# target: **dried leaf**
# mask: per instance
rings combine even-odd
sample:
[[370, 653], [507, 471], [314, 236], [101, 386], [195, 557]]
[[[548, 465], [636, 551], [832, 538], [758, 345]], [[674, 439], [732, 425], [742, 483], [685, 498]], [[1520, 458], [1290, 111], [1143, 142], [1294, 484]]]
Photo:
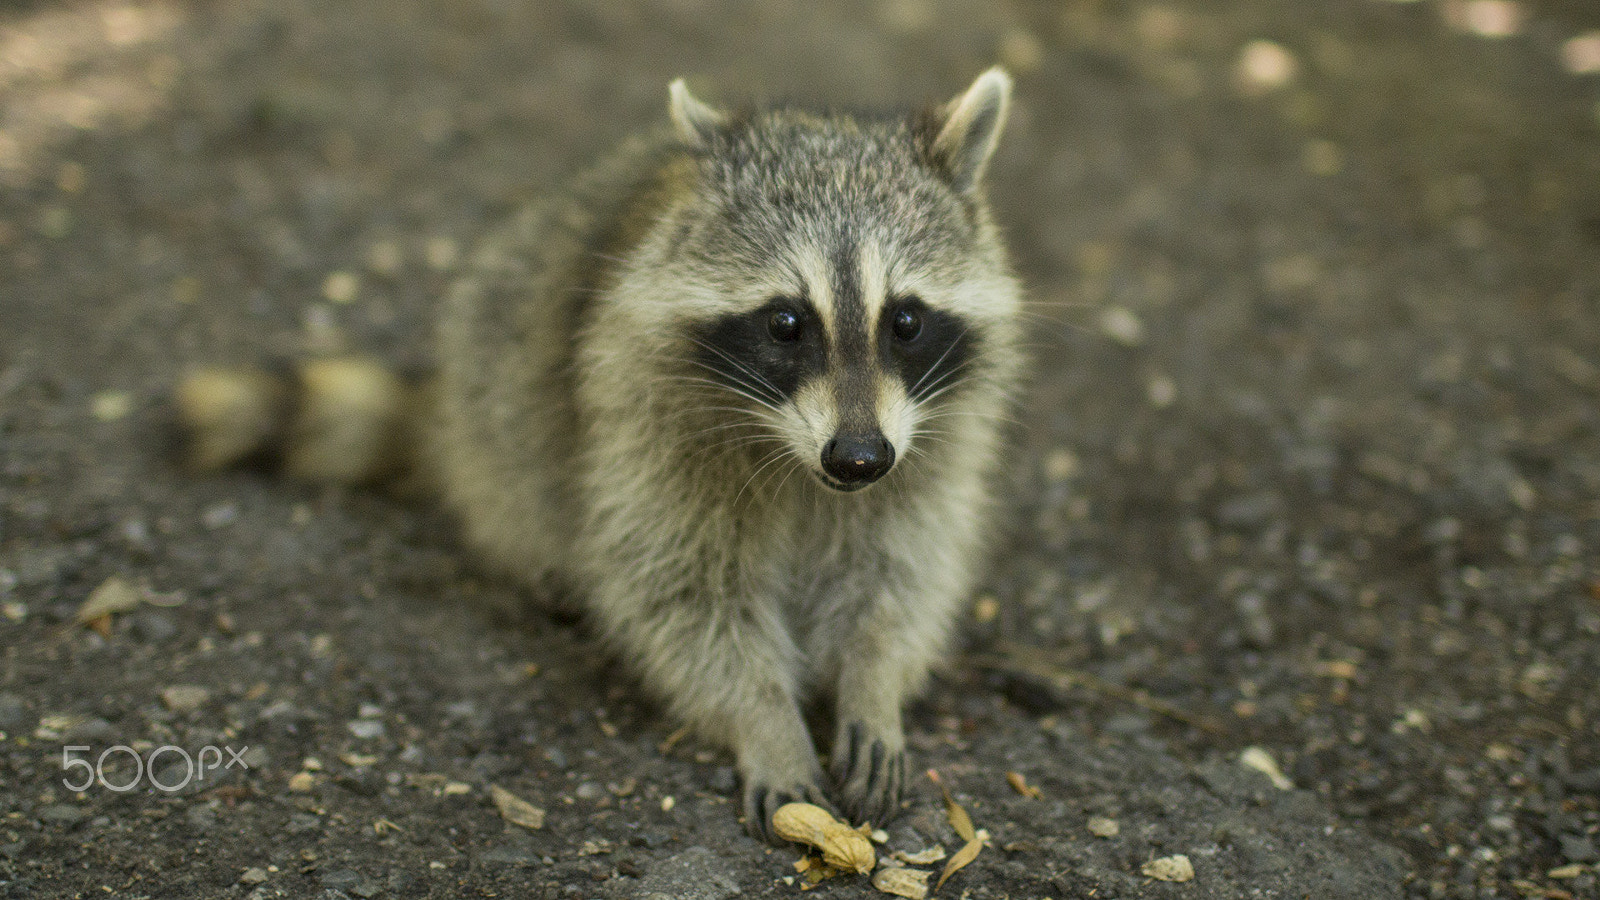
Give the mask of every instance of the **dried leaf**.
[[815, 887], [826, 880], [848, 874], [848, 870], [842, 869], [831, 865], [818, 855], [808, 855], [795, 864], [795, 869], [803, 875], [802, 891]]
[[911, 865], [931, 865], [946, 858], [948, 854], [943, 846], [937, 844], [932, 847], [915, 853], [907, 853], [903, 851], [897, 851], [893, 854], [894, 858]]
[[1283, 790], [1293, 789], [1293, 782], [1285, 776], [1272, 756], [1265, 750], [1259, 747], [1251, 746], [1241, 752], [1239, 760], [1242, 765], [1265, 775], [1276, 789]]
[[976, 839], [976, 832], [970, 816], [960, 804], [956, 802], [946, 786], [945, 786], [935, 770], [929, 769], [927, 773], [929, 778], [940, 788], [945, 805], [948, 820], [959, 836], [965, 841], [969, 843]]
[[1030, 799], [1040, 799], [1041, 793], [1039, 789], [1028, 784], [1024, 775], [1016, 771], [1008, 771], [1006, 775], [1007, 781], [1016, 792]]
[[872, 875], [872, 886], [880, 891], [888, 894], [920, 900], [926, 897], [929, 891], [927, 881], [931, 873], [926, 871], [902, 868], [881, 868]]
[[502, 817], [507, 821], [526, 828], [535, 830], [543, 828], [546, 812], [525, 800], [498, 786], [491, 786], [491, 799]]
[[1195, 875], [1192, 863], [1186, 855], [1180, 854], [1151, 860], [1142, 866], [1141, 873], [1157, 880], [1173, 882], [1186, 882], [1192, 880]]
[[118, 576], [112, 576], [92, 591], [77, 613], [75, 618], [76, 624], [96, 626], [103, 617], [132, 610], [139, 606], [143, 599], [140, 591]]
[[774, 832], [783, 839], [812, 846], [822, 851], [825, 862], [834, 867], [863, 874], [872, 870], [876, 863], [876, 855], [869, 838], [847, 824], [836, 819], [825, 809], [808, 803], [788, 803], [774, 812], [771, 823]]
[[974, 837], [951, 857], [946, 864], [935, 886], [935, 890], [942, 886], [953, 874], [972, 862], [979, 854], [983, 847], [983, 841]]

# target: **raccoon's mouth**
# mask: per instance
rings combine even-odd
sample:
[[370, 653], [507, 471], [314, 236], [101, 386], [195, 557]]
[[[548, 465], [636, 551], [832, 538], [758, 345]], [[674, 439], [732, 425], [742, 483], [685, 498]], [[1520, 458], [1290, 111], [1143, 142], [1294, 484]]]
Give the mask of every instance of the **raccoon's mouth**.
[[874, 479], [870, 482], [856, 482], [856, 484], [846, 484], [837, 480], [831, 479], [820, 472], [816, 472], [816, 479], [839, 493], [855, 493], [859, 490], [865, 490], [876, 483]]
[[851, 493], [863, 490], [878, 482], [877, 479], [852, 483], [841, 482], [823, 473], [812, 471], [818, 481], [833, 490], [842, 493]]

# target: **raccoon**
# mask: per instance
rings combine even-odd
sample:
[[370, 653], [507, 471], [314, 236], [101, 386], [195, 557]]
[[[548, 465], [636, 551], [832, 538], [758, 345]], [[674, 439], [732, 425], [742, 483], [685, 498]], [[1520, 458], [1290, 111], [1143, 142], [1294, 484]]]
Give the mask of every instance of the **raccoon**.
[[[697, 100], [679, 80], [669, 86], [670, 126], [627, 142], [551, 204], [522, 213], [483, 242], [439, 312], [434, 379], [414, 386], [363, 360], [316, 360], [288, 382], [258, 373], [206, 373], [187, 380], [178, 393], [197, 465], [213, 468], [270, 448], [294, 475], [340, 481], [372, 480], [405, 468], [432, 485], [488, 564], [529, 585], [566, 585], [637, 675], [687, 724], [736, 755], [746, 828], [770, 841], [772, 812], [791, 799], [835, 806], [856, 822], [886, 823], [897, 812], [906, 774], [902, 707], [944, 649], [957, 608], [973, 586], [991, 528], [992, 478], [1003, 461], [1003, 420], [1022, 367], [1018, 341], [1021, 295], [982, 192], [983, 175], [1007, 117], [1011, 79], [996, 67], [950, 102], [907, 115], [877, 117], [784, 108], [730, 111]], [[805, 712], [831, 709], [825, 772]]]

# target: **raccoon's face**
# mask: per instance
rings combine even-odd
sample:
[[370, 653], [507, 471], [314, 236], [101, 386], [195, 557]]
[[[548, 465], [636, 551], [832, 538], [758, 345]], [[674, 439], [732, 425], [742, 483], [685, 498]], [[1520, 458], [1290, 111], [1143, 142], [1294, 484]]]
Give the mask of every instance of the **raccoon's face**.
[[756, 405], [751, 411], [780, 437], [789, 454], [830, 488], [845, 492], [860, 490], [887, 476], [928, 434], [928, 425], [942, 401], [958, 391], [980, 345], [980, 331], [970, 319], [923, 296], [914, 283], [895, 284], [873, 244], [840, 250], [827, 259], [816, 253], [786, 270], [812, 273], [790, 289], [777, 291], [745, 311], [726, 313], [699, 325], [693, 336], [698, 365]]
[[672, 117], [697, 170], [693, 201], [685, 204], [666, 254], [686, 275], [678, 284], [698, 284], [690, 352], [698, 368], [748, 401], [748, 410], [785, 446], [756, 461], [775, 468], [784, 457], [800, 463], [831, 489], [854, 492], [884, 479], [959, 418], [950, 408], [985, 369], [989, 338], [1014, 314], [1018, 297], [976, 187], [1005, 119], [1010, 81], [997, 68], [981, 76], [963, 96], [913, 117], [869, 121], [782, 111], [757, 117], [736, 117], [696, 101], [679, 82], [672, 87]]

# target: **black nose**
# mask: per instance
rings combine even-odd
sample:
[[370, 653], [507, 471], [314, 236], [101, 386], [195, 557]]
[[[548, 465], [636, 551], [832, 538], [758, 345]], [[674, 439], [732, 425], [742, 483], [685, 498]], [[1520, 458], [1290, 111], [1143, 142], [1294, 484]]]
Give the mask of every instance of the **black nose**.
[[822, 464], [826, 473], [838, 481], [851, 486], [863, 486], [877, 480], [890, 470], [895, 460], [894, 449], [881, 432], [875, 430], [865, 434], [839, 434], [827, 443], [822, 452]]

